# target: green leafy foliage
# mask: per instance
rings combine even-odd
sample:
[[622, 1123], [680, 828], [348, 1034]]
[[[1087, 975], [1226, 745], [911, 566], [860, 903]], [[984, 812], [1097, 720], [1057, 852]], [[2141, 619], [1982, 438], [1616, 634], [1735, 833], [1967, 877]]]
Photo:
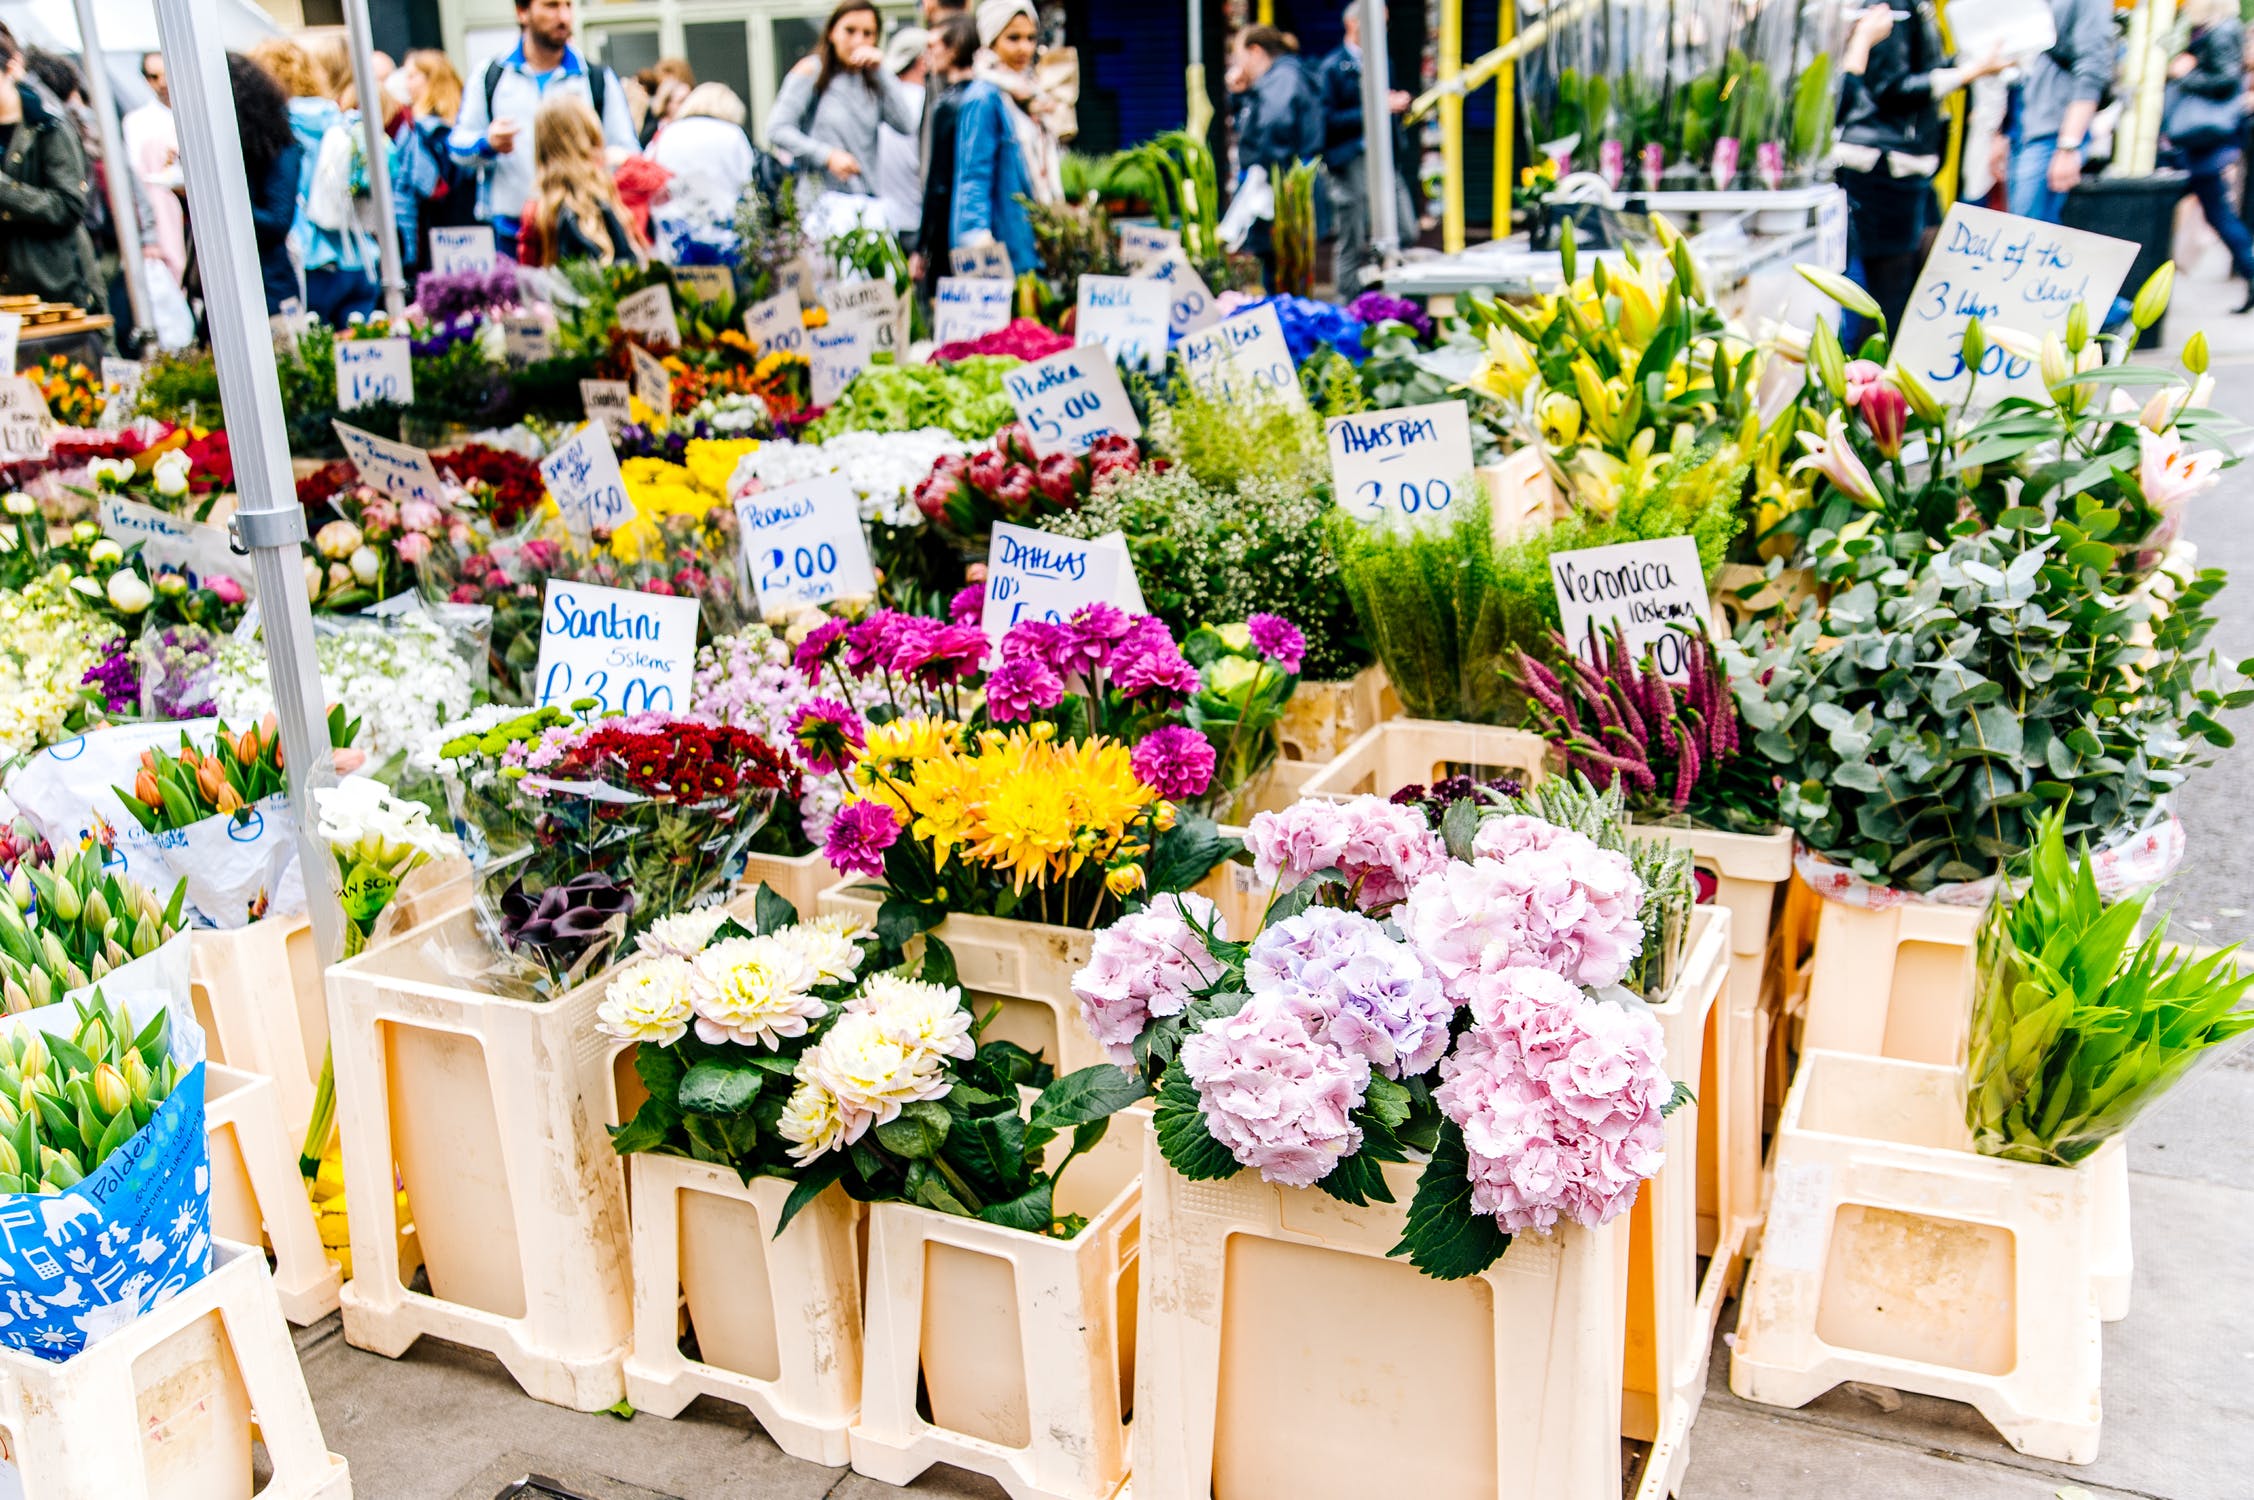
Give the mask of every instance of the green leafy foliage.
[[1023, 362], [1013, 357], [980, 355], [953, 362], [918, 365], [874, 365], [860, 373], [822, 417], [807, 427], [805, 440], [819, 442], [846, 431], [898, 432], [938, 426], [965, 440], [984, 441], [1016, 420], [1015, 411], [1002, 387], [1002, 374]]
[[1512, 1236], [1501, 1229], [1496, 1218], [1472, 1209], [1468, 1151], [1455, 1124], [1443, 1123], [1430, 1161], [1410, 1203], [1403, 1239], [1388, 1253], [1407, 1256], [1418, 1269], [1438, 1280], [1456, 1280], [1479, 1274], [1496, 1263], [1509, 1248]]

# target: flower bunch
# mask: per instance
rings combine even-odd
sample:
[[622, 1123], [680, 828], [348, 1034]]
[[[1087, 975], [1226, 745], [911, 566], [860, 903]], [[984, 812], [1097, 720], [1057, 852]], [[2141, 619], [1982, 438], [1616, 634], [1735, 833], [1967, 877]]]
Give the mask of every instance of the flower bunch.
[[1408, 328], [1418, 340], [1428, 343], [1435, 338], [1436, 330], [1432, 318], [1413, 300], [1392, 296], [1382, 291], [1373, 289], [1360, 294], [1347, 305], [1347, 313], [1368, 327], [1386, 323], [1396, 323]]
[[122, 1006], [106, 1002], [98, 994], [78, 1004], [79, 1022], [67, 1038], [20, 1026], [0, 1041], [0, 1193], [54, 1195], [73, 1187], [133, 1138], [180, 1082], [181, 1072], [170, 1051], [167, 1010], [161, 1009], [137, 1031]]
[[85, 688], [88, 677], [108, 659], [107, 645], [117, 637], [117, 627], [73, 588], [68, 568], [56, 567], [34, 575], [19, 588], [0, 588], [0, 758], [22, 756], [83, 730], [102, 709]]
[[1281, 294], [1262, 298], [1235, 297], [1232, 305], [1224, 293], [1223, 309], [1230, 317], [1266, 306], [1275, 310], [1294, 364], [1306, 364], [1326, 346], [1352, 362], [1359, 363], [1365, 352], [1362, 335], [1367, 322], [1350, 310], [1302, 296]]
[[[476, 695], [479, 675], [463, 655], [464, 643], [428, 616], [405, 615], [388, 619], [352, 617], [315, 632], [315, 647], [325, 693], [361, 726], [358, 747], [379, 763], [408, 748], [424, 735], [467, 713]], [[266, 652], [260, 642], [218, 638], [199, 684], [216, 713], [233, 722], [259, 722], [274, 711]]]
[[864, 521], [881, 521], [894, 525], [921, 525], [922, 516], [909, 497], [942, 456], [969, 454], [974, 444], [936, 426], [886, 433], [847, 430], [825, 440], [767, 444], [743, 457], [726, 489], [731, 500], [759, 488], [779, 487], [830, 474], [840, 475], [856, 493]]
[[[784, 638], [763, 625], [749, 625], [738, 633], [713, 639], [698, 649], [690, 704], [691, 711], [722, 723], [742, 725], [788, 753], [793, 750], [792, 727], [800, 712], [818, 697], [795, 666], [793, 649]], [[753, 844], [758, 851], [797, 856], [820, 846], [843, 796], [836, 778], [820, 774], [801, 777], [801, 790], [795, 808], [769, 820]]]
[[206, 483], [200, 496], [191, 492], [196, 464], [184, 446], [161, 445], [145, 449], [133, 458], [95, 458], [86, 465], [86, 475], [98, 495], [116, 494], [183, 515], [194, 521], [207, 520], [219, 492]]
[[987, 637], [975, 623], [954, 623], [887, 609], [873, 612], [856, 621], [828, 619], [801, 637], [792, 657], [807, 687], [814, 691], [835, 691], [852, 712], [864, 717], [910, 714], [965, 718], [991, 646]]
[[[183, 828], [213, 816], [233, 814], [240, 823], [258, 803], [287, 790], [282, 744], [275, 718], [269, 714], [264, 722], [236, 733], [221, 720], [209, 749], [198, 750], [184, 731], [177, 752], [144, 749], [132, 786], [116, 788], [121, 803], [144, 829], [153, 833]], [[334, 706], [326, 717], [330, 741], [342, 772], [355, 770], [365, 757], [348, 748], [360, 727]]]
[[1023, 423], [1016, 423], [999, 434], [993, 444], [971, 456], [942, 456], [914, 493], [914, 503], [927, 519], [966, 539], [986, 535], [997, 520], [1023, 525], [1075, 509], [1096, 483], [1110, 476], [1137, 473], [1142, 463], [1135, 441], [1112, 433], [1097, 439], [1084, 455], [1054, 454], [1039, 456]]
[[301, 559], [309, 599], [317, 612], [353, 613], [415, 584], [436, 553], [448, 548], [460, 553], [472, 546], [471, 515], [456, 505], [420, 498], [400, 499], [365, 484], [355, 483], [324, 498], [325, 507], [339, 517], [320, 525], [307, 542], [311, 554]]
[[24, 371], [24, 375], [40, 393], [53, 417], [68, 428], [92, 427], [101, 415], [110, 387], [104, 384], [98, 371], [63, 354], [56, 354]]
[[427, 271], [416, 277], [414, 310], [431, 324], [449, 327], [464, 316], [489, 321], [522, 305], [517, 264], [503, 256], [485, 270]]
[[1002, 376], [1021, 361], [997, 356], [975, 356], [946, 364], [872, 366], [855, 378], [838, 401], [806, 429], [808, 438], [822, 442], [846, 432], [894, 433], [938, 426], [968, 441], [984, 441], [1016, 419], [1014, 409], [1002, 387]]
[[1448, 866], [1448, 851], [1417, 809], [1365, 795], [1339, 804], [1305, 801], [1254, 816], [1245, 841], [1259, 881], [1277, 891], [1293, 888], [1327, 870], [1342, 877], [1344, 900], [1359, 911], [1382, 912], [1399, 903], [1413, 885]]
[[[596, 1024], [608, 1036], [637, 1043], [633, 1064], [650, 1093], [631, 1120], [611, 1131], [615, 1150], [683, 1155], [797, 1181], [775, 1231], [833, 1183], [858, 1200], [904, 1201], [1043, 1234], [1077, 1232], [1079, 1219], [1055, 1213], [1054, 1189], [1066, 1162], [1096, 1142], [1109, 1115], [1142, 1096], [1141, 1086], [1108, 1066], [1057, 1079], [1036, 1058], [1009, 1043], [977, 1044], [978, 1026], [958, 985], [898, 968], [876, 969], [874, 934], [841, 917], [800, 921], [789, 904], [764, 888], [746, 901], [670, 917], [643, 935], [634, 958], [610, 981]], [[1074, 1150], [1053, 1166], [1043, 1163], [1051, 1140], [1075, 1130]], [[1028, 1111], [1018, 1105], [1019, 1089], [1043, 1088]]]
[[[1183, 710], [1185, 724], [1203, 736], [1215, 761], [1210, 793], [1201, 805], [1227, 823], [1236, 823], [1236, 800], [1257, 775], [1277, 758], [1280, 746], [1279, 733], [1286, 706], [1295, 691], [1307, 650], [1306, 636], [1295, 624], [1275, 614], [1256, 614], [1240, 624], [1201, 626], [1183, 642], [1183, 655], [1199, 670], [1200, 688]], [[1189, 795], [1167, 789], [1169, 795]]]
[[499, 532], [510, 529], [546, 498], [537, 460], [509, 449], [471, 442], [448, 450], [435, 457], [442, 474], [462, 489], [465, 502]]
[[1441, 779], [1429, 784], [1411, 784], [1396, 790], [1388, 800], [1396, 804], [1416, 808], [1434, 830], [1440, 828], [1450, 809], [1458, 802], [1498, 805], [1521, 794], [1522, 786], [1517, 779], [1504, 775], [1480, 781], [1466, 774]]
[[1071, 336], [1053, 331], [1030, 319], [1015, 318], [1002, 328], [974, 339], [942, 345], [934, 348], [931, 359], [940, 362], [955, 362], [978, 356], [1004, 356], [1031, 363], [1073, 346]]
[[462, 848], [453, 834], [431, 823], [426, 806], [397, 798], [371, 777], [351, 777], [335, 786], [318, 789], [314, 794], [319, 836], [332, 848], [340, 876], [342, 905], [349, 922], [352, 951], [363, 947], [379, 916], [390, 903], [402, 879], [427, 862], [459, 856]]
[[0, 901], [0, 997], [9, 1013], [51, 1005], [70, 991], [98, 982], [114, 970], [153, 951], [182, 928], [186, 885], [179, 883], [166, 903], [141, 882], [103, 868], [107, 849], [99, 838], [89, 840], [69, 857], [44, 866], [23, 860], [7, 878], [6, 899]]

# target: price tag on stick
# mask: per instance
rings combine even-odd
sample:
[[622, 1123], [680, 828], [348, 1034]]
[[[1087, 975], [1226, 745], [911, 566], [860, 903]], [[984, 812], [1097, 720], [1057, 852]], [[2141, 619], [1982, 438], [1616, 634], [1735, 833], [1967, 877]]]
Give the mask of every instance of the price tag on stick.
[[1081, 454], [1098, 438], [1110, 434], [1137, 438], [1142, 431], [1109, 353], [1100, 347], [1071, 348], [1003, 373], [1004, 390], [1031, 435], [1034, 448], [1043, 456], [1053, 453]]
[[1230, 317], [1183, 337], [1177, 351], [1188, 379], [1202, 391], [1223, 401], [1278, 400], [1304, 409], [1307, 403], [1275, 308], [1265, 306]]
[[697, 302], [710, 305], [731, 301], [735, 295], [734, 273], [726, 266], [678, 266], [673, 271], [676, 284]]
[[443, 274], [464, 272], [483, 273], [492, 271], [496, 264], [495, 238], [491, 226], [433, 227], [430, 232], [433, 269]]
[[546, 584], [536, 675], [536, 706], [563, 705], [592, 697], [608, 712], [683, 712], [691, 695], [700, 606], [696, 597], [656, 595], [552, 578]]
[[1651, 648], [1660, 672], [1672, 682], [1688, 680], [1684, 632], [1703, 634], [1711, 622], [1705, 575], [1694, 540], [1686, 535], [1552, 553], [1549, 561], [1564, 633], [1578, 656], [1595, 661], [1598, 633], [1615, 626], [1632, 659]]
[[520, 366], [546, 361], [555, 357], [555, 346], [552, 331], [542, 319], [533, 315], [519, 315], [503, 318], [506, 357], [512, 364]]
[[629, 344], [632, 367], [634, 394], [659, 417], [671, 417], [673, 410], [671, 391], [671, 374], [660, 359], [638, 345]]
[[763, 355], [775, 352], [805, 352], [806, 342], [801, 301], [795, 291], [785, 290], [772, 297], [753, 304], [744, 312], [743, 321], [746, 334]]
[[626, 382], [606, 380], [582, 380], [580, 384], [584, 412], [588, 421], [602, 424], [614, 438], [631, 421], [630, 388]]
[[1121, 260], [1134, 272], [1150, 263], [1180, 252], [1181, 242], [1179, 232], [1150, 225], [1126, 223], [1118, 225], [1119, 252]]
[[838, 475], [825, 475], [802, 483], [745, 494], [735, 501], [743, 557], [763, 613], [772, 616], [842, 598], [874, 596], [876, 585], [853, 489]]
[[1123, 535], [1114, 533], [1089, 541], [999, 522], [993, 528], [981, 628], [997, 643], [1010, 627], [1026, 619], [1061, 622], [1087, 604], [1106, 602], [1136, 614], [1145, 610]]
[[405, 337], [362, 340], [341, 340], [334, 344], [334, 363], [339, 410], [351, 410], [374, 403], [412, 404], [414, 398], [410, 342]]
[[995, 240], [984, 245], [955, 247], [951, 253], [951, 266], [956, 276], [1014, 281], [1013, 269], [1005, 246]]
[[428, 450], [380, 437], [336, 420], [331, 424], [347, 454], [364, 482], [400, 499], [420, 499], [443, 504], [446, 492]]
[[1169, 332], [1175, 338], [1201, 330], [1221, 320], [1221, 314], [1206, 283], [1179, 252], [1175, 251], [1147, 264], [1136, 274], [1165, 284], [1169, 290]]
[[1014, 303], [1014, 286], [1010, 281], [974, 276], [952, 276], [939, 279], [932, 307], [933, 342], [940, 346], [969, 341], [1008, 327]]
[[1336, 502], [1361, 520], [1420, 527], [1454, 520], [1457, 491], [1469, 481], [1475, 465], [1466, 403], [1460, 400], [1333, 417], [1326, 423]]
[[655, 347], [670, 349], [678, 346], [679, 336], [670, 288], [659, 282], [620, 300], [617, 305], [618, 324], [625, 332]]
[[907, 341], [906, 310], [904, 302], [888, 281], [862, 281], [832, 285], [823, 289], [821, 301], [830, 314], [831, 326], [857, 326], [865, 333], [871, 356], [890, 352], [897, 358], [904, 354]]
[[618, 462], [607, 433], [599, 423], [589, 422], [539, 464], [542, 477], [572, 533], [584, 541], [598, 532], [612, 533], [639, 513], [626, 492]]
[[854, 378], [869, 364], [871, 348], [868, 332], [858, 325], [834, 323], [826, 326], [806, 330], [810, 347], [812, 401], [815, 406], [824, 407], [834, 404]]
[[1118, 363], [1156, 373], [1165, 369], [1172, 299], [1166, 286], [1148, 279], [1089, 275], [1079, 278], [1075, 327], [1076, 342], [1083, 345], [1101, 344]]

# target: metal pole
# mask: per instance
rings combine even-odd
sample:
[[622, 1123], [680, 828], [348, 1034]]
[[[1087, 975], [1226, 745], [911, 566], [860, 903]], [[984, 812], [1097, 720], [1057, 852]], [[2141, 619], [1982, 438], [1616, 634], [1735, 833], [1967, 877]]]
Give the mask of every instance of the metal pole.
[[237, 544], [252, 558], [288, 782], [288, 817], [294, 825], [318, 955], [324, 968], [342, 958], [345, 937], [333, 857], [314, 832], [312, 793], [336, 782], [299, 551], [307, 531], [290, 472], [283, 412], [234, 103], [216, 9], [206, 0], [154, 0], [170, 80], [193, 229], [208, 313], [209, 331], [235, 462], [238, 508], [230, 523]]
[[1388, 98], [1390, 90], [1386, 21], [1383, 0], [1359, 0], [1361, 47], [1361, 103], [1365, 130], [1364, 175], [1368, 203], [1370, 243], [1379, 277], [1399, 258], [1399, 232], [1392, 121]]
[[[120, 267], [136, 332], [153, 333], [154, 327], [146, 290], [137, 208], [132, 188], [135, 164], [126, 159], [122, 130], [99, 42], [93, 0], [74, 0], [80, 38], [80, 52], [89, 103], [98, 124], [105, 161], [106, 188], [118, 246]], [[121, 341], [120, 351], [129, 354], [134, 351]]]
[[1187, 45], [1185, 129], [1188, 134], [1204, 140], [1212, 118], [1204, 60], [1203, 37], [1203, 0], [1187, 0]]
[[402, 315], [406, 298], [389, 166], [389, 139], [383, 131], [384, 99], [374, 79], [371, 32], [365, 0], [344, 0], [343, 8], [362, 123], [372, 201], [377, 221], [376, 235], [387, 311], [394, 321]]

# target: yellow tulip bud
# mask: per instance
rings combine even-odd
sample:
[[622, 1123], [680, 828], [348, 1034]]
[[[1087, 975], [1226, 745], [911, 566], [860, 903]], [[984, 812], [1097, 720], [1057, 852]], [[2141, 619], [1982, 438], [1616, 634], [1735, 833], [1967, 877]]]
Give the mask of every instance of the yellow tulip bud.
[[95, 1100], [105, 1116], [113, 1118], [132, 1103], [133, 1093], [120, 1069], [113, 1064], [105, 1062], [98, 1065], [93, 1076], [92, 1084]]

